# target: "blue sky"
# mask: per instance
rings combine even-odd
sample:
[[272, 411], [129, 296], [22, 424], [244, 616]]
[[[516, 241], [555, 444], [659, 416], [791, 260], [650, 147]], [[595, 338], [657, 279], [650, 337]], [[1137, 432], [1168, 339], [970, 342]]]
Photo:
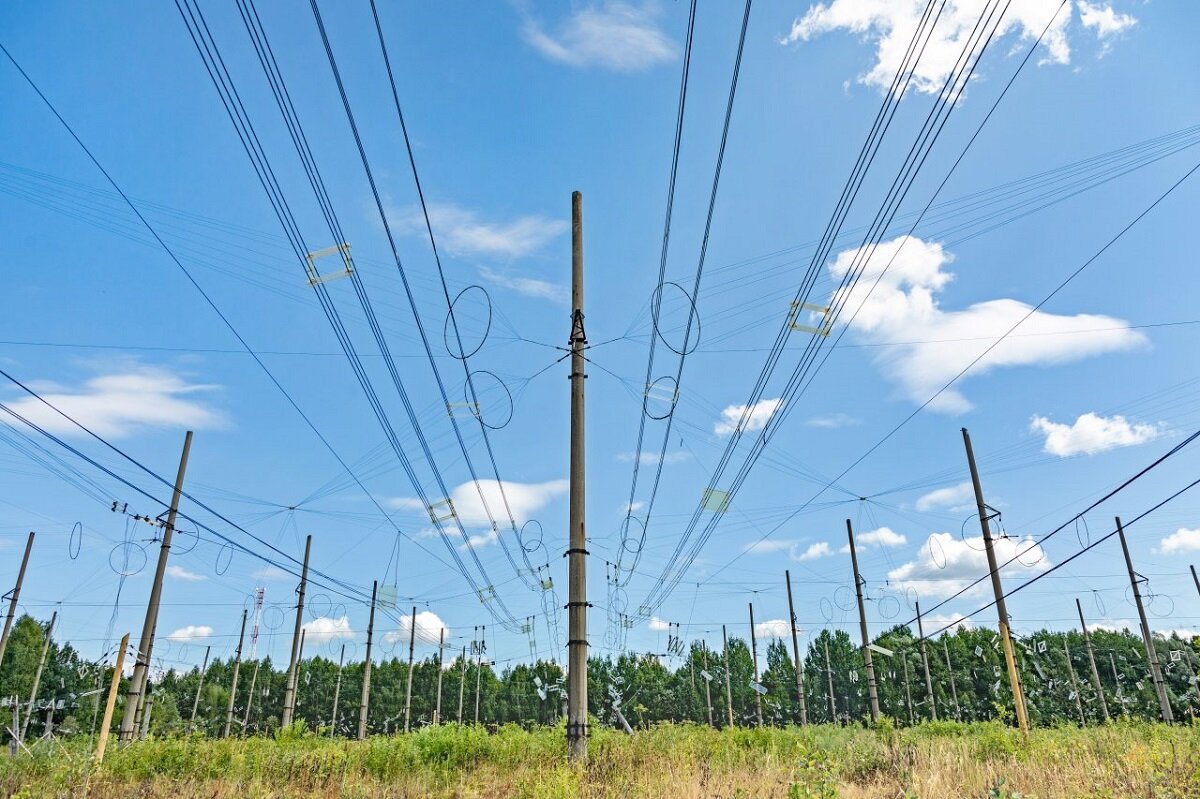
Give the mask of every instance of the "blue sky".
[[[721, 623], [744, 636], [748, 601], [769, 635], [787, 615], [782, 571], [790, 569], [805, 635], [852, 622], [844, 519], [855, 522], [873, 626], [908, 620], [914, 593], [927, 609], [983, 573], [959, 427], [970, 427], [990, 504], [1001, 510], [1010, 554], [1024, 536], [1041, 537], [1184, 439], [1200, 422], [1190, 216], [1200, 189], [1188, 179], [970, 370], [877, 448], [880, 441], [1196, 165], [1200, 63], [1190, 34], [1200, 20], [1190, 4], [1129, 2], [1014, 2], [868, 266], [863, 288], [834, 293], [984, 4], [950, 1], [829, 257], [819, 260], [812, 300], [860, 309], [834, 326], [829, 359], [791, 405], [777, 402], [810, 334], [794, 332], [756, 407], [742, 414], [924, 4], [762, 2], [752, 10], [699, 296], [699, 344], [687, 357], [643, 553], [617, 596], [605, 586], [605, 561], [617, 562], [635, 460], [644, 461], [631, 515], [643, 519], [665, 422], [649, 419], [641, 457], [636, 452], [688, 16], [686, 3], [381, 4], [380, 13], [451, 298], [465, 290], [455, 308], [485, 423], [513, 518], [562, 601], [566, 589], [567, 365], [570, 191], [584, 192], [588, 339], [588, 515], [592, 644], [665, 652], [668, 621], [717, 642]], [[49, 2], [0, 10], [0, 39], [357, 477], [344, 470], [8, 61], [0, 62], [0, 230], [6, 285], [0, 351], [3, 368], [162, 476], [173, 477], [185, 428], [196, 430], [186, 488], [242, 531], [185, 501], [184, 512], [257, 553], [299, 557], [311, 533], [314, 566], [349, 588], [312, 588], [312, 639], [326, 652], [364, 637], [363, 587], [378, 579], [401, 597], [382, 627], [396, 632], [415, 602], [423, 635], [444, 624], [456, 649], [486, 623], [491, 656], [507, 663], [528, 655], [527, 632], [497, 623], [498, 599], [518, 621], [533, 615], [537, 651], [562, 659], [542, 606], [506, 517], [495, 536], [433, 376], [307, 5], [260, 3], [261, 20], [428, 446], [457, 511], [443, 540], [419, 497], [444, 497], [405, 413], [347, 278], [325, 284], [422, 486], [416, 490], [385, 441], [173, 5], [142, 3], [119, 8]], [[59, 607], [61, 634], [96, 656], [110, 637], [139, 630], [153, 562], [131, 576], [154, 530], [108, 509], [113, 499], [153, 518], [163, 508], [32, 434], [99, 484], [86, 493], [32, 461], [19, 423], [0, 445], [0, 582], [11, 580], [28, 529], [39, 533], [22, 605], [42, 618]], [[366, 2], [323, 7], [328, 33], [438, 369], [453, 403], [464, 394], [465, 371], [444, 340], [447, 311]], [[232, 652], [241, 610], [258, 585], [267, 587], [261, 650], [282, 658], [295, 579], [187, 524], [165, 588], [158, 653], [165, 668]], [[695, 276], [742, 13], [741, 4], [703, 5], [696, 22], [665, 279], [690, 287]], [[332, 242], [234, 3], [206, 5], [203, 12], [307, 243], [316, 251]], [[1200, 607], [1186, 567], [1200, 552], [1196, 497], [1186, 494], [1127, 530], [1138, 569], [1151, 580], [1153, 624], [1163, 630], [1200, 628]], [[1009, 601], [1016, 631], [1071, 625], [1075, 595], [1095, 622], [1120, 624], [1134, 613], [1115, 539], [1072, 562]], [[664, 571], [739, 420], [744, 432], [732, 469], [770, 418], [778, 431], [672, 592], [623, 635], [609, 625], [614, 601], [635, 613]], [[1197, 455], [1190, 446], [1003, 573], [1012, 588], [1195, 479]], [[9, 384], [0, 398], [162, 500], [169, 492]], [[479, 425], [465, 405], [453, 409], [478, 477], [495, 479]], [[691, 301], [668, 286], [659, 319], [666, 341], [678, 348]], [[926, 628], [971, 612], [986, 600], [973, 591], [932, 613]], [[978, 128], [980, 133], [909, 240], [908, 230]], [[1055, 21], [985, 126], [979, 126], [1051, 17]], [[659, 343], [654, 376], [673, 373], [679, 358]], [[493, 517], [504, 504], [493, 483], [482, 484]], [[490, 595], [485, 607], [449, 552]]]

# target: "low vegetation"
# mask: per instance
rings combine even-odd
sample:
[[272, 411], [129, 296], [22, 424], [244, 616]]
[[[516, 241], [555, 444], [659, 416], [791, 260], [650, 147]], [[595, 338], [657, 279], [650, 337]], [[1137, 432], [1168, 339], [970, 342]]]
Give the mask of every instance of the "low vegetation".
[[111, 750], [102, 767], [90, 768], [87, 737], [34, 744], [33, 752], [0, 759], [0, 795], [23, 797], [91, 796], [97, 799], [177, 797], [482, 797], [721, 797], [854, 798], [977, 797], [991, 799], [1054, 799], [1070, 797], [1192, 797], [1200, 795], [1200, 726], [1127, 722], [1083, 729], [1065, 726], [1033, 730], [1027, 742], [1020, 733], [997, 722], [921, 724], [901, 730], [885, 719], [877, 729], [832, 726], [716, 730], [693, 724], [660, 724], [627, 736], [602, 727], [594, 730], [588, 766], [576, 769], [566, 763], [563, 728], [428, 727], [409, 735], [374, 737], [364, 742], [334, 740], [293, 728], [270, 737], [210, 741], [199, 736], [158, 738]]

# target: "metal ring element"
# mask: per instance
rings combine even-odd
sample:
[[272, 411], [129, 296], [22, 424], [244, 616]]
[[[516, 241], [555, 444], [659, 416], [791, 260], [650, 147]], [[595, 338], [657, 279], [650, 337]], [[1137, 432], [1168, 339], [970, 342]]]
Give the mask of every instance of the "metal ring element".
[[[664, 344], [673, 352], [682, 356], [690, 355], [698, 347], [701, 335], [701, 327], [699, 313], [694, 300], [688, 292], [680, 285], [674, 282], [665, 282], [654, 289], [651, 301], [651, 312], [654, 332]], [[660, 323], [660, 308], [663, 290], [666, 286], [671, 286], [678, 290], [687, 300], [691, 307], [690, 319], [695, 322], [695, 339], [692, 343], [690, 328], [685, 334], [685, 339], [682, 343], [682, 348], [678, 349], [669, 342], [663, 333]]]
[[[443, 337], [445, 346], [449, 354], [456, 359], [464, 361], [479, 352], [489, 336], [493, 315], [493, 308], [489, 293], [481, 285], [473, 284], [461, 290], [451, 303], [443, 327]], [[463, 354], [461, 346], [452, 346], [448, 336], [455, 308], [466, 293], [473, 290], [477, 290], [482, 293], [485, 299], [487, 310], [487, 323], [478, 344], [469, 352]], [[462, 344], [457, 322], [455, 322], [455, 342], [460, 345]]]

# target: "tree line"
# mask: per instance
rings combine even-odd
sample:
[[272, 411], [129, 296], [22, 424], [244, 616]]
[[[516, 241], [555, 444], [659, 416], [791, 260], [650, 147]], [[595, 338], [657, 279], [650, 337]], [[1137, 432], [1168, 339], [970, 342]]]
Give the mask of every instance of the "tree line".
[[[631, 652], [589, 659], [589, 711], [602, 723], [640, 728], [659, 722], [693, 722], [718, 726], [763, 724], [800, 724], [801, 712], [794, 660], [785, 639], [769, 639], [757, 682], [750, 648], [743, 639], [730, 638], [725, 652], [695, 640], [677, 656]], [[961, 627], [925, 644], [925, 653], [910, 628], [898, 625], [876, 637], [874, 660], [881, 711], [899, 724], [913, 724], [933, 718], [967, 721], [1013, 718], [1012, 699], [998, 638], [993, 629]], [[1101, 723], [1105, 716], [1158, 719], [1159, 710], [1141, 638], [1127, 631], [1094, 630], [1091, 635], [1103, 703], [1093, 684], [1093, 674], [1082, 633], [1040, 631], [1016, 641], [1018, 670], [1033, 724]], [[440, 668], [434, 655], [413, 665], [410, 724], [414, 728], [434, 723], [441, 674], [441, 723], [538, 726], [557, 723], [563, 712], [564, 671], [557, 663], [545, 660], [496, 668], [486, 657], [456, 654]], [[112, 666], [87, 662], [69, 643], [45, 642], [46, 626], [25, 615], [15, 624], [0, 672], [0, 713], [11, 714], [16, 704], [23, 721], [44, 648], [46, 657], [28, 726], [27, 741], [52, 730], [56, 735], [93, 734], [112, 676]], [[822, 630], [809, 641], [802, 663], [804, 705], [809, 723], [859, 723], [869, 717], [866, 671], [861, 649], [845, 631]], [[187, 671], [166, 670], [151, 684], [149, 730], [152, 735], [221, 735], [227, 712], [234, 660], [218, 658]], [[319, 655], [300, 662], [295, 718], [312, 730], [346, 737], [357, 734], [363, 662], [346, 663], [339, 674], [338, 663]], [[238, 735], [270, 734], [280, 727], [287, 667], [268, 658], [242, 661], [231, 730]], [[1174, 634], [1153, 637], [1176, 719], [1189, 719], [1200, 710], [1200, 648]], [[389, 657], [373, 662], [367, 728], [370, 735], [403, 730], [408, 668], [406, 658]], [[933, 691], [930, 697], [925, 680], [926, 657]], [[125, 693], [123, 679], [116, 719]]]

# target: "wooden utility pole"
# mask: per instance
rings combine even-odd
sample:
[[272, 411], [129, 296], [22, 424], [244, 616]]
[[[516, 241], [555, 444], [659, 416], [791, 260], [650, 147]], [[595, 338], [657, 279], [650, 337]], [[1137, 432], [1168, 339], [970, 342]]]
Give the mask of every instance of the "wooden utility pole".
[[759, 682], [759, 673], [757, 655], [756, 635], [752, 603], [749, 603], [750, 627], [750, 634], [752, 647], [753, 675], [755, 685], [754, 690], [756, 709], [756, 718], [757, 726], [761, 727], [763, 722], [761, 696], [757, 689]]
[[722, 625], [724, 667], [728, 722], [729, 726], [732, 728], [736, 726], [733, 709], [732, 698], [729, 651], [726, 626]]
[[571, 355], [570, 387], [571, 391], [569, 532], [568, 565], [569, 571], [568, 632], [568, 711], [567, 728], [568, 760], [586, 760], [588, 748], [587, 710], [588, 706], [587, 662], [588, 658], [586, 576], [585, 487], [585, 385], [586, 374], [584, 351], [587, 343], [584, 322], [582, 194], [577, 191], [572, 194], [572, 320], [569, 344]]
[[236, 695], [238, 684], [241, 660], [243, 651], [244, 636], [247, 620], [248, 610], [244, 609], [232, 673], [229, 699], [226, 714], [226, 718], [222, 732], [222, 738], [228, 738], [231, 730]]
[[955, 677], [946, 639], [947, 638], [943, 637], [943, 648], [949, 676], [952, 698], [955, 709], [955, 719], [961, 721], [961, 709], [958, 698]]
[[477, 662], [474, 713], [474, 724], [478, 726], [480, 715], [481, 685], [481, 678], [486, 636], [486, 626], [480, 626], [480, 634], [479, 643], [477, 649]]
[[332, 708], [330, 730], [330, 738], [336, 737], [337, 724], [338, 718], [338, 708], [340, 697], [340, 689], [342, 680], [344, 664], [345, 644], [343, 643], [340, 648], [339, 663], [335, 686], [335, 691]]
[[1063, 640], [1064, 652], [1073, 692], [1079, 717], [1081, 727], [1086, 727], [1086, 718], [1084, 712], [1080, 690], [1080, 688], [1071, 658], [1071, 654], [1066, 634], [1064, 634]]
[[877, 685], [865, 612], [865, 606], [862, 591], [864, 581], [859, 572], [852, 524], [850, 519], [846, 519], [846, 525], [859, 615], [863, 654], [868, 685], [868, 692], [872, 723], [878, 723], [880, 714]]
[[917, 615], [918, 631], [920, 642], [920, 648], [927, 694], [930, 706], [931, 720], [938, 721], [935, 695], [933, 690], [927, 650], [927, 642], [923, 630], [923, 622], [919, 602], [914, 602]]
[[373, 631], [377, 597], [378, 581], [373, 581], [365, 654], [357, 733], [357, 740], [364, 740], [366, 736], [371, 678]]
[[442, 691], [443, 683], [443, 666], [444, 638], [445, 628], [443, 625], [439, 630], [438, 659], [438, 673], [435, 708], [433, 718], [433, 724], [438, 726], [441, 722]]
[[147, 680], [143, 697], [143, 702], [144, 706], [143, 713], [140, 719], [140, 729], [138, 739], [143, 741], [147, 738], [150, 727], [151, 714], [153, 705], [154, 697], [152, 690], [152, 684]]
[[206, 650], [199, 676], [199, 681], [189, 722], [186, 729], [189, 735], [192, 731], [194, 726], [201, 694], [206, 676], [207, 665], [211, 651], [211, 644], [206, 649]]
[[1143, 578], [1135, 572], [1121, 521], [1118, 516], [1115, 521], [1131, 584], [1134, 600], [1139, 614], [1141, 631], [1150, 669], [1152, 679], [1160, 705], [1162, 720], [1167, 723], [1173, 722], [1173, 715], [1156, 650], [1147, 618], [1139, 586]]
[[824, 649], [826, 672], [828, 687], [828, 695], [831, 718], [830, 722], [836, 724], [837, 720], [836, 704], [834, 688], [833, 675], [828, 645], [828, 640], [824, 640]]
[[995, 554], [989, 521], [989, 509], [985, 502], [980, 479], [975, 460], [969, 432], [966, 428], [961, 428], [977, 506], [998, 617], [999, 635], [1005, 659], [1018, 724], [1023, 733], [1028, 734], [1029, 724], [1026, 706], [1017, 668], [1014, 649], [1011, 638], [1009, 621], [997, 558]]
[[304, 651], [306, 640], [306, 629], [302, 629], [301, 634], [294, 680], [293, 705], [294, 709], [299, 707], [300, 689], [300, 685], [303, 667]]
[[708, 722], [711, 728], [714, 726], [711, 692], [711, 675], [708, 671], [709, 665], [708, 659], [707, 642], [703, 641], [703, 646], [704, 668], [706, 674], [710, 674], [708, 678], [704, 680], [708, 718]]
[[25, 717], [20, 731], [19, 740], [24, 741], [26, 738], [30, 722], [34, 714], [35, 704], [52, 639], [53, 632], [57, 619], [57, 611], [55, 611], [47, 628], [39, 661], [35, 673]]
[[464, 702], [465, 684], [465, 680], [467, 665], [467, 650], [464, 645], [460, 660], [460, 688], [458, 701], [457, 718], [457, 726], [462, 727], [462, 721]]
[[[1189, 566], [1193, 578], [1196, 589], [1200, 594], [1200, 577], [1198, 577], [1196, 569], [1194, 565]], [[4, 651], [0, 648], [0, 655], [1, 657]]]
[[129, 644], [130, 634], [126, 633], [121, 640], [117, 653], [110, 685], [94, 757], [96, 764], [100, 763], [103, 759], [108, 739], [116, 701], [119, 690], [126, 650]]
[[807, 725], [807, 712], [804, 685], [804, 669], [798, 644], [798, 635], [797, 618], [794, 608], [792, 588], [790, 578], [790, 572], [785, 569], [785, 577], [788, 599], [790, 627], [793, 649], [794, 668], [796, 675], [796, 682], [800, 722], [802, 726]]
[[248, 730], [249, 720], [254, 701], [257, 678], [261, 664], [261, 659], [256, 658], [250, 686], [247, 697], [247, 700], [242, 725], [243, 734]]
[[131, 741], [135, 735], [137, 713], [148, 678], [148, 674], [161, 599], [162, 587], [177, 516], [193, 433], [187, 430], [161, 544], [147, 609], [133, 671], [129, 684], [120, 731], [120, 741], [125, 742]]
[[416, 620], [416, 608], [414, 605], [410, 619], [410, 642], [406, 686], [406, 694], [404, 716], [404, 733], [410, 732], [411, 705], [415, 648]]
[[297, 670], [301, 638], [303, 631], [303, 615], [308, 576], [312, 537], [308, 535], [306, 540], [301, 579], [298, 590], [298, 600], [289, 666], [286, 677], [284, 699], [281, 722], [281, 727], [285, 728], [292, 723], [295, 709], [295, 696], [297, 688]]
[[1106, 723], [1110, 721], [1109, 710], [1097, 667], [1090, 635], [1085, 621], [1080, 600], [1075, 598], [1083, 636], [1089, 661], [1093, 687], [1099, 699], [1104, 719]]
[[11, 592], [9, 609], [4, 622], [3, 631], [0, 635], [0, 664], [2, 664], [14, 619], [18, 607], [18, 603], [32, 547], [35, 537], [35, 533], [31, 531], [28, 535], [27, 541], [15, 585]]
[[1109, 655], [1111, 673], [1113, 676], [1115, 688], [1115, 692], [1118, 702], [1121, 706], [1122, 715], [1128, 718], [1128, 710], [1123, 695], [1121, 684], [1121, 676], [1115, 664], [1115, 659], [1113, 654], [1110, 650]]
[[903, 670], [904, 686], [906, 707], [909, 720], [909, 725], [912, 726], [915, 722], [911, 693], [909, 666], [906, 652], [900, 652]]

